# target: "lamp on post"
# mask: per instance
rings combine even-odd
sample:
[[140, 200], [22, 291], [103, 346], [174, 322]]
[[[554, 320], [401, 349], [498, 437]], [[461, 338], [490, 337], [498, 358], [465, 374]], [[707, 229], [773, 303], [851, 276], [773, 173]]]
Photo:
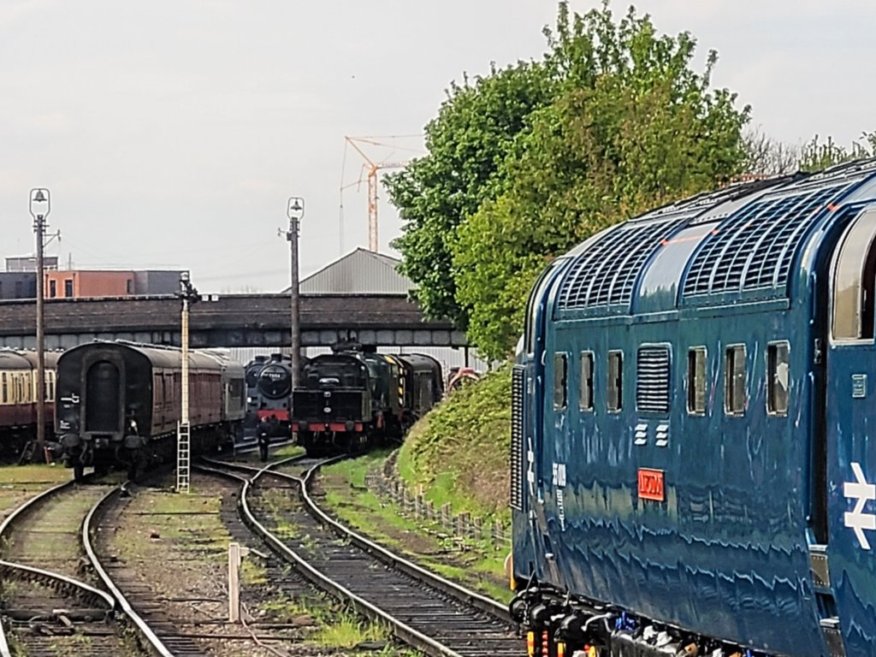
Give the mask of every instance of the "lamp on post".
[[41, 460], [45, 460], [45, 399], [46, 395], [45, 376], [44, 333], [45, 326], [44, 305], [44, 241], [47, 217], [50, 211], [50, 194], [47, 188], [36, 188], [31, 190], [30, 195], [29, 211], [33, 218], [33, 227], [36, 234], [36, 281], [37, 285], [36, 314], [36, 348], [37, 356], [36, 389], [37, 439], [36, 452]]
[[291, 361], [291, 385], [293, 390], [299, 386], [300, 368], [301, 335], [300, 326], [300, 299], [298, 249], [299, 225], [304, 213], [304, 199], [300, 197], [289, 197], [287, 207], [287, 215], [289, 219], [289, 227], [285, 234], [286, 238], [290, 243], [290, 295], [291, 315], [290, 319], [291, 341], [290, 353]]
[[180, 291], [176, 294], [182, 300], [181, 324], [181, 410], [177, 436], [178, 440], [177, 459], [177, 492], [190, 493], [190, 459], [191, 455], [190, 444], [189, 395], [189, 312], [190, 306], [201, 299], [196, 289], [191, 285], [189, 272], [183, 271], [180, 275]]

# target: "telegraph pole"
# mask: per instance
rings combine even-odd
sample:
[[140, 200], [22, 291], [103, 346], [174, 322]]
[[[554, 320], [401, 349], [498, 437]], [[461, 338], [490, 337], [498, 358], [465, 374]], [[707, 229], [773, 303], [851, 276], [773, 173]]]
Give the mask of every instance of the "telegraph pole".
[[36, 236], [36, 278], [37, 288], [36, 311], [36, 341], [37, 361], [36, 384], [37, 438], [36, 450], [41, 461], [45, 461], [45, 377], [44, 332], [45, 323], [44, 312], [44, 240], [46, 225], [46, 218], [50, 211], [50, 194], [48, 189], [42, 188], [31, 189], [29, 209], [34, 221], [33, 225]]
[[177, 492], [190, 493], [190, 459], [191, 455], [190, 440], [189, 395], [189, 315], [190, 305], [196, 303], [201, 298], [196, 289], [191, 285], [189, 272], [181, 272], [180, 277], [180, 291], [178, 295], [182, 300], [181, 321], [181, 414], [178, 425], [177, 474]]
[[289, 221], [289, 227], [285, 235], [290, 244], [290, 295], [291, 315], [290, 319], [291, 339], [291, 350], [292, 390], [299, 386], [301, 341], [300, 332], [300, 304], [298, 247], [299, 225], [304, 213], [304, 199], [300, 197], [292, 197], [288, 199], [287, 214]]

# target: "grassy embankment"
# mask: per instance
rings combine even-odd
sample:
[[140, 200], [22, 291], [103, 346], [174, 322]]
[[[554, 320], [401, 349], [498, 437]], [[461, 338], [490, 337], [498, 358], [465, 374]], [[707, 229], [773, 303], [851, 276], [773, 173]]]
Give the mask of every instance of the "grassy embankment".
[[509, 486], [508, 481], [511, 409], [511, 366], [507, 364], [481, 380], [456, 392], [414, 427], [401, 449], [398, 460], [399, 474], [411, 488], [422, 486], [427, 498], [439, 506], [449, 501], [455, 513], [466, 511], [481, 517], [498, 518], [507, 524], [511, 520], [508, 505]]

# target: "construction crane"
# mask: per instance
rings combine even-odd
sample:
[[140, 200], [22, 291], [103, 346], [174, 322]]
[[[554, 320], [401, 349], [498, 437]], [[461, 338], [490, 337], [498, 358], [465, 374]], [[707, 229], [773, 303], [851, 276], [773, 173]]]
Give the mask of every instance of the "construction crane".
[[[383, 143], [371, 138], [359, 138], [346, 136], [345, 140], [365, 161], [362, 170], [366, 172], [368, 196], [368, 222], [369, 250], [376, 253], [379, 249], [378, 228], [378, 172], [382, 170], [402, 168], [407, 165], [408, 161], [376, 161], [366, 153], [360, 145], [366, 145], [397, 148], [388, 144]], [[352, 185], [341, 186], [341, 191]], [[358, 180], [355, 184], [361, 184], [362, 176]], [[385, 137], [389, 139], [393, 137]]]

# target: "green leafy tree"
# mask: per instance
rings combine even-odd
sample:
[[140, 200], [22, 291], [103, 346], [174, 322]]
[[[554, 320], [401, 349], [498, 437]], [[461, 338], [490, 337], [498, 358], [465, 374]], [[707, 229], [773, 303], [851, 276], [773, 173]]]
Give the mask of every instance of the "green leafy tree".
[[493, 197], [499, 187], [495, 174], [508, 155], [516, 135], [525, 129], [532, 111], [548, 104], [553, 97], [552, 82], [543, 63], [522, 62], [504, 69], [493, 68], [489, 77], [465, 78], [462, 84], [452, 84], [437, 117], [425, 127], [427, 155], [414, 161], [399, 173], [388, 177], [386, 183], [392, 202], [398, 207], [403, 223], [403, 234], [393, 244], [404, 256], [401, 270], [419, 286], [416, 295], [422, 308], [430, 316], [451, 318], [463, 329], [467, 323], [467, 314], [456, 302], [456, 287], [449, 242], [457, 226], [478, 209], [483, 201]]
[[742, 133], [750, 109], [736, 107], [736, 97], [727, 90], [710, 90], [710, 75], [717, 58], [713, 51], [702, 74], [691, 68], [696, 41], [686, 33], [673, 37], [658, 35], [648, 16], [638, 16], [633, 8], [618, 22], [606, 6], [583, 15], [570, 15], [562, 4], [556, 32], [547, 32], [551, 49], [544, 62], [558, 81], [558, 94], [552, 103], [535, 111], [494, 176], [502, 191], [483, 201], [478, 210], [462, 223], [451, 241], [458, 302], [469, 314], [469, 336], [484, 355], [496, 359], [507, 356], [521, 331], [526, 295], [537, 273], [553, 258], [606, 226], [680, 197], [717, 186], [741, 172], [747, 157]]

